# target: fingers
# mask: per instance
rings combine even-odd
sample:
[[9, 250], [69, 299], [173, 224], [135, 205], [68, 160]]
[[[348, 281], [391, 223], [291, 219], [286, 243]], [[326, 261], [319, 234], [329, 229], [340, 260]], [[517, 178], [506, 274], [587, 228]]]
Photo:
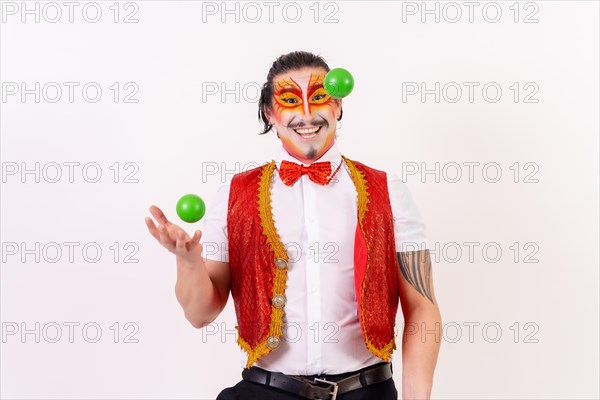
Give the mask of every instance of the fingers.
[[196, 230], [193, 235], [191, 239], [187, 242], [186, 247], [187, 251], [191, 251], [195, 249], [198, 245], [200, 249], [200, 253], [202, 250], [202, 248], [200, 244], [200, 239], [202, 235], [202, 233], [200, 230]]
[[151, 235], [162, 244], [167, 248], [169, 248], [169, 244], [171, 241], [170, 236], [165, 226], [165, 224], [161, 224], [157, 227], [154, 222], [150, 217], [146, 217], [145, 220], [146, 224]]
[[160, 240], [160, 235], [158, 230], [152, 219], [150, 217], [146, 217], [145, 220], [145, 222], [151, 235], [158, 240]]
[[152, 205], [149, 209], [151, 213], [158, 222], [160, 224], [166, 224], [166, 225], [170, 224], [170, 223], [164, 214], [161, 209], [154, 205]]
[[151, 218], [147, 217], [145, 219], [146, 224], [152, 236], [158, 240], [161, 244], [169, 250], [172, 251], [175, 249], [175, 242], [171, 236], [169, 232], [169, 228], [171, 224], [167, 219], [163, 212], [156, 206], [152, 205], [149, 209], [151, 213], [158, 222], [158, 228], [154, 223], [154, 222]]
[[196, 230], [193, 236], [190, 240], [190, 246], [193, 246], [199, 243], [202, 233], [200, 230]]
[[168, 250], [173, 252], [176, 248], [175, 244], [175, 240], [172, 239], [170, 234], [169, 233], [168, 229], [165, 224], [161, 224], [158, 228], [159, 232], [159, 240], [163, 246], [165, 246]]
[[201, 231], [198, 230], [194, 232], [194, 236], [188, 240], [187, 238], [189, 237], [185, 232], [181, 232], [178, 236], [177, 243], [176, 242], [177, 250], [183, 255], [184, 252], [188, 252], [192, 250], [196, 246], [199, 244], [199, 240], [201, 236]]
[[179, 232], [176, 242], [176, 246], [178, 251], [182, 252], [186, 251], [186, 240], [185, 235], [183, 232]]
[[192, 238], [182, 229], [178, 226], [169, 222], [162, 211], [154, 205], [150, 207], [150, 211], [154, 217], [158, 222], [158, 228], [155, 224], [151, 217], [145, 217], [145, 222], [151, 235], [161, 243], [165, 248], [174, 253], [184, 254], [199, 244], [202, 233], [200, 230], [196, 230]]

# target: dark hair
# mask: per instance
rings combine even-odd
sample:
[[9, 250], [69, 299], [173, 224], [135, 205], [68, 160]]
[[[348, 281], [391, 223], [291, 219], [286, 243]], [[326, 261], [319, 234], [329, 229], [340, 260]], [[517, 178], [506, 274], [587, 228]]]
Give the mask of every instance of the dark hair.
[[[272, 80], [277, 75], [288, 71], [305, 67], [319, 67], [324, 68], [328, 73], [330, 69], [325, 60], [320, 56], [304, 51], [295, 51], [280, 56], [274, 61], [268, 73], [266, 82], [262, 86], [259, 102], [258, 119], [264, 123], [264, 130], [258, 134], [264, 134], [271, 130], [272, 126], [267, 119], [264, 109], [272, 107], [274, 89]], [[341, 120], [343, 111], [341, 111], [338, 120]]]

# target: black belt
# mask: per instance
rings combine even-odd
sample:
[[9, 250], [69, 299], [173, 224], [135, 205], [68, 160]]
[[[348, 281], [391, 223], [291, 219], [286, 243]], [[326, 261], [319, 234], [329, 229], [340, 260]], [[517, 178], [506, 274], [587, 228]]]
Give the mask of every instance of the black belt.
[[[388, 362], [365, 368], [355, 373], [335, 381], [330, 379], [337, 379], [330, 375], [329, 379], [311, 378], [268, 371], [257, 367], [242, 370], [242, 378], [247, 381], [262, 384], [271, 387], [280, 389], [310, 399], [335, 400], [336, 396], [364, 387], [385, 381], [393, 377], [392, 364]], [[343, 376], [346, 374], [339, 374]]]

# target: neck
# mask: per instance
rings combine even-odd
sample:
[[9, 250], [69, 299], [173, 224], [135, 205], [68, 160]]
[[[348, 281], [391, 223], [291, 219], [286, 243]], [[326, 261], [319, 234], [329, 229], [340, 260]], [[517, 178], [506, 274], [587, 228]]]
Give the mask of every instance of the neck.
[[287, 153], [289, 155], [298, 161], [304, 164], [310, 164], [314, 163], [318, 161], [334, 147], [335, 143], [334, 141], [322, 154], [315, 158], [308, 158], [301, 154], [294, 154], [290, 153], [287, 148], [284, 147], [284, 149]]

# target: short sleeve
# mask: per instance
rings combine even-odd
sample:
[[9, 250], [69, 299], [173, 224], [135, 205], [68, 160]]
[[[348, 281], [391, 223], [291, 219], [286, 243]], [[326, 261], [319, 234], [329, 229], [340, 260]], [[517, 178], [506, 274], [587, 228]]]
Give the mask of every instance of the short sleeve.
[[229, 262], [228, 247], [227, 224], [227, 215], [230, 186], [230, 180], [220, 186], [217, 191], [210, 204], [207, 204], [205, 216], [201, 221], [200, 228], [202, 232], [202, 236], [200, 240], [202, 244], [202, 258], [207, 259], [225, 262]]
[[417, 207], [412, 198], [408, 188], [404, 182], [395, 174], [387, 174], [388, 189], [394, 222], [394, 228], [396, 251], [401, 252], [421, 250], [429, 248], [426, 232], [426, 228], [421, 215]]

